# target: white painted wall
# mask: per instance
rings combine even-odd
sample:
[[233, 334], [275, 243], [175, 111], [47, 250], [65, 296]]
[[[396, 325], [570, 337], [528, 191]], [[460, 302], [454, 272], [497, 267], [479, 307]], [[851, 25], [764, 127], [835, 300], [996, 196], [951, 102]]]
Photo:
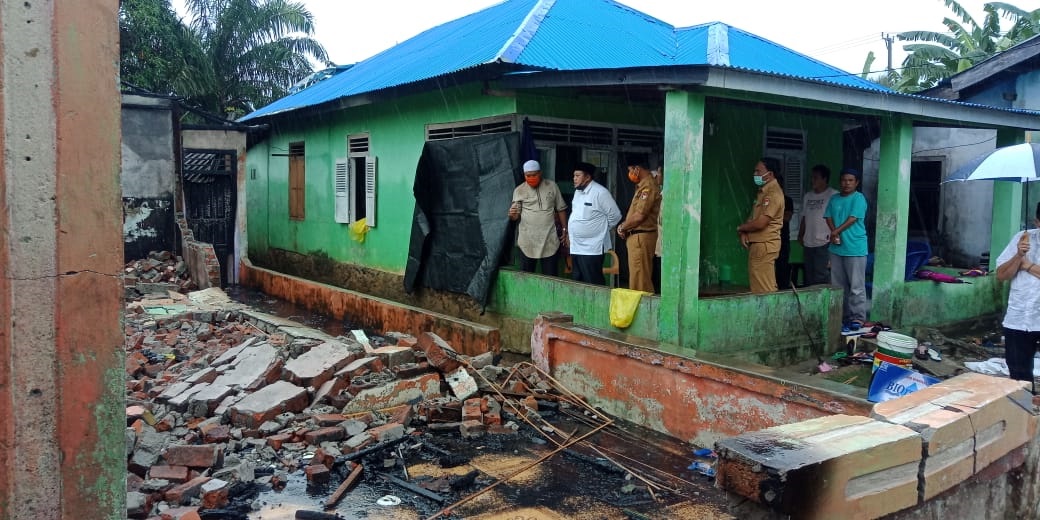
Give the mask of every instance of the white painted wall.
[[[990, 241], [990, 228], [992, 205], [992, 183], [980, 181], [943, 184], [941, 188], [942, 213], [939, 224], [942, 235], [939, 244], [931, 244], [933, 251], [955, 266], [968, 267], [976, 265], [981, 254], [989, 249]], [[973, 158], [995, 149], [996, 131], [990, 130], [919, 127], [914, 129], [912, 152], [915, 160], [941, 161], [943, 165], [943, 180]], [[872, 232], [875, 219], [879, 157], [879, 140], [875, 140], [864, 154], [864, 168], [863, 191], [869, 202], [868, 227]]]

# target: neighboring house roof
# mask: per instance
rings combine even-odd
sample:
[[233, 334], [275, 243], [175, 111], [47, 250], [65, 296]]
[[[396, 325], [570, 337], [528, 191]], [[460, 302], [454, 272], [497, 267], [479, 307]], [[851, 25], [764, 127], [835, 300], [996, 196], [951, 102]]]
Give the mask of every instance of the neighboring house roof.
[[939, 85], [923, 92], [923, 95], [955, 100], [970, 97], [966, 92], [977, 92], [979, 87], [1001, 80], [1006, 76], [1026, 72], [1040, 68], [1040, 35], [1026, 40], [971, 67], [962, 72], [952, 75]]
[[491, 64], [509, 64], [513, 70], [546, 70], [569, 71], [698, 65], [727, 67], [878, 91], [888, 91], [881, 86], [742, 30], [717, 22], [685, 28], [678, 28], [612, 0], [507, 0], [499, 4], [433, 28], [357, 64], [349, 69], [246, 115], [240, 121], [316, 106], [343, 98], [409, 84]]

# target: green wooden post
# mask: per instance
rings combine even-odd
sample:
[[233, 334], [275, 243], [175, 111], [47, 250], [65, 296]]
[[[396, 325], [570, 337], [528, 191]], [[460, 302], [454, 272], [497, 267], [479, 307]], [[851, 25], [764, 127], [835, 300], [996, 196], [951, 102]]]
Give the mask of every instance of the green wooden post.
[[[1023, 208], [1023, 187], [1021, 183], [1006, 181], [993, 181], [993, 201], [991, 225], [990, 266], [995, 270], [998, 266], [995, 262], [1013, 236], [1020, 230], [1022, 223], [1023, 209], [1032, 215], [1030, 208]], [[996, 147], [1008, 146], [1024, 142], [1024, 132], [1016, 129], [998, 129]]]
[[880, 144], [880, 160], [878, 182], [876, 231], [874, 253], [872, 320], [892, 321], [898, 318], [899, 310], [897, 306], [905, 276], [906, 249], [909, 207], [911, 160], [913, 132], [912, 120], [904, 116], [883, 117]]
[[698, 303], [701, 225], [701, 202], [703, 155], [703, 137], [705, 98], [703, 94], [681, 91], [671, 91], [666, 94], [665, 109], [665, 182], [662, 209], [663, 222], [661, 303], [659, 311], [659, 335], [661, 340], [686, 347], [695, 347], [698, 333]]

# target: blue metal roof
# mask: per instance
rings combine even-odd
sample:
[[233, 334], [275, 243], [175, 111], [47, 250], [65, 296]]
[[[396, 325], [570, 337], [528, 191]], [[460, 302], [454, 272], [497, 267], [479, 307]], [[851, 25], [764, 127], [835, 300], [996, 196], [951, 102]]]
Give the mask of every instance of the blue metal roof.
[[433, 28], [357, 64], [348, 70], [274, 102], [243, 117], [242, 121], [322, 104], [342, 98], [420, 81], [496, 62], [514, 63], [520, 67], [538, 70], [581, 70], [682, 65], [707, 65], [738, 68], [882, 91], [887, 89], [742, 30], [717, 22], [680, 29], [612, 0], [507, 0], [497, 5]]

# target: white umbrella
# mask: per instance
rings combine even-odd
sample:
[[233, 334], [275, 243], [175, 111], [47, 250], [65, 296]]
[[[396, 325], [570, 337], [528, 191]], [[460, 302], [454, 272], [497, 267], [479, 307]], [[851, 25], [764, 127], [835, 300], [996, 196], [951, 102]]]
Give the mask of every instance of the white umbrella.
[[946, 182], [981, 180], [998, 180], [1018, 182], [1027, 182], [1040, 180], [1040, 143], [1024, 143], [1015, 145], [999, 148], [975, 158], [947, 178]]
[[[1040, 143], [1024, 143], [998, 148], [990, 152], [980, 155], [949, 176], [943, 183], [982, 180], [1006, 181], [1024, 183], [1040, 180]], [[1029, 213], [1029, 191], [1028, 187], [1023, 190], [1023, 210]], [[1030, 219], [1026, 218], [1022, 221], [1027, 223]]]

